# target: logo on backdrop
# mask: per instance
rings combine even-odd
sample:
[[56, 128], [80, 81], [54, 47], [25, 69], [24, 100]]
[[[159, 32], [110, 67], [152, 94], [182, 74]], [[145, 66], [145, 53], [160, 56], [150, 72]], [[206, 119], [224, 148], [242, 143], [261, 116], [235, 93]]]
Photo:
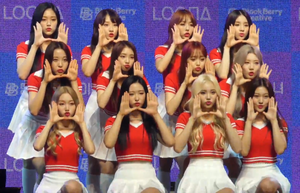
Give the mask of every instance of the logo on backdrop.
[[[102, 8], [97, 7], [92, 9], [89, 7], [81, 7], [80, 14], [80, 18], [83, 20], [94, 20], [97, 15], [102, 9]], [[137, 11], [137, 9], [123, 9], [119, 7], [117, 8], [110, 8], [116, 11], [119, 15], [122, 20], [122, 21], [126, 20], [126, 16], [132, 16], [136, 15]]]
[[[36, 7], [37, 6], [31, 5], [27, 6], [17, 5], [13, 7], [11, 7], [3, 6], [3, 19], [6, 20], [11, 20], [15, 19], [17, 20], [27, 19], [31, 20], [32, 18], [33, 13]], [[63, 16], [60, 8], [57, 6], [58, 9], [60, 14], [61, 19], [63, 19]]]
[[161, 8], [153, 7], [152, 12], [153, 10], [153, 20], [170, 20], [172, 16], [174, 13], [175, 12], [180, 9], [187, 9], [192, 12], [196, 20], [207, 21], [211, 20], [211, 18], [209, 10], [207, 7], [199, 8], [201, 7], [184, 7], [178, 6], [180, 7], [175, 8], [168, 6], [166, 6]]
[[[5, 94], [8, 96], [17, 96], [22, 93], [22, 92], [25, 87], [25, 83], [24, 82], [19, 84], [15, 83], [7, 83], [6, 85]], [[85, 95], [89, 96], [91, 94], [92, 88], [92, 83], [88, 83], [82, 82], [82, 95], [85, 96]]]
[[[283, 10], [281, 9], [277, 9], [259, 8], [255, 9], [241, 8], [244, 10], [248, 12], [251, 17], [251, 18], [253, 22], [258, 21], [273, 21], [274, 17], [281, 17], [283, 13]], [[234, 10], [236, 10], [236, 8], [229, 8], [228, 10], [228, 14]], [[300, 18], [300, 15], [299, 16]]]

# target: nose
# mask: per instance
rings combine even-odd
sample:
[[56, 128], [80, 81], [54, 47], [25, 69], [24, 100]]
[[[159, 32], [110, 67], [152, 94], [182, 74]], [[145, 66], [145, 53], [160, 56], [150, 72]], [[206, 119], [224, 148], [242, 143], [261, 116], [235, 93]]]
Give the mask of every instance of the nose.
[[259, 101], [258, 101], [261, 105], [263, 102], [263, 97], [259, 97]]
[[249, 66], [249, 69], [252, 69], [250, 70], [254, 69], [254, 64], [251, 62]]
[[65, 110], [68, 111], [69, 109], [69, 105], [67, 103], [65, 106]]
[[135, 94], [135, 101], [139, 101], [139, 94]]
[[207, 93], [206, 98], [207, 99], [209, 100], [211, 98], [210, 93]]
[[126, 57], [125, 59], [125, 63], [128, 64], [129, 62], [129, 57]]
[[240, 25], [240, 31], [244, 31], [245, 27], [244, 25]]
[[113, 25], [109, 25], [109, 31], [112, 32], [113, 30]]
[[190, 25], [188, 24], [186, 24], [186, 31], [189, 31], [190, 27]]
[[63, 63], [62, 61], [59, 61], [58, 64], [59, 67], [62, 67]]

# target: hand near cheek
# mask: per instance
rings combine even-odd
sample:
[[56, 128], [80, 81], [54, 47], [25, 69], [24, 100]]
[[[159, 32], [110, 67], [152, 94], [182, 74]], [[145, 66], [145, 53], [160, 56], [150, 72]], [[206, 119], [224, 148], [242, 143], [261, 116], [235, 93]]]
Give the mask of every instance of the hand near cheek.
[[115, 60], [114, 70], [112, 80], [117, 81], [122, 78], [125, 78], [129, 76], [127, 75], [125, 75], [122, 73], [121, 64], [118, 60]]
[[119, 26], [118, 33], [118, 39], [113, 41], [116, 43], [120, 41], [128, 41], [128, 36], [127, 29], [124, 24], [125, 23], [121, 23]]
[[195, 120], [205, 115], [210, 114], [207, 112], [203, 112], [201, 106], [201, 100], [199, 94], [197, 94], [194, 99], [193, 108], [192, 113], [191, 113], [193, 117]]
[[57, 41], [60, 41], [66, 44], [67, 44], [68, 40], [68, 34], [69, 28], [66, 27], [65, 23], [62, 22], [59, 26], [58, 33]]
[[121, 100], [120, 109], [118, 114], [122, 115], [120, 116], [125, 116], [129, 114], [133, 111], [138, 109], [137, 107], [133, 108], [130, 107], [129, 102], [129, 93], [126, 91], [122, 97]]
[[239, 64], [235, 64], [233, 71], [234, 75], [235, 73], [235, 78], [234, 83], [236, 86], [240, 86], [247, 82], [249, 82], [252, 80], [250, 79], [245, 79], [243, 73], [243, 71], [240, 65]]
[[71, 81], [77, 81], [78, 71], [78, 66], [76, 58], [75, 60], [73, 60], [70, 62], [67, 74], [64, 74], [60, 77], [65, 77], [69, 79]]
[[186, 86], [187, 86], [191, 84], [192, 84], [192, 82], [198, 77], [193, 77], [192, 72], [192, 66], [188, 63], [186, 68], [186, 72], [185, 81], [184, 79]]
[[134, 75], [136, 76], [140, 76], [142, 79], [144, 77], [143, 66], [142, 67], [138, 61], [137, 60], [134, 64]]
[[268, 120], [272, 121], [277, 119], [277, 101], [276, 103], [274, 97], [272, 97], [269, 99], [268, 110], [267, 112], [263, 112], [263, 113], [266, 117]]
[[259, 46], [259, 34], [260, 30], [259, 27], [256, 31], [256, 26], [254, 23], [250, 26], [249, 33], [249, 38], [247, 40], [243, 40], [243, 43], [245, 43], [255, 46]]
[[208, 57], [206, 59], [205, 66], [205, 70], [206, 74], [210, 74], [214, 76], [215, 76], [215, 67]]
[[261, 78], [265, 78], [269, 80], [270, 75], [272, 71], [271, 68], [269, 72], [268, 73], [269, 67], [266, 63], [262, 65], [260, 69], [259, 77]]
[[187, 40], [189, 39], [187, 38], [185, 38], [183, 39], [180, 34], [180, 31], [176, 24], [173, 25], [175, 26], [171, 29], [173, 34], [173, 42], [176, 46], [181, 44]]
[[235, 29], [233, 25], [231, 25], [230, 25], [228, 30], [227, 28], [227, 37], [226, 46], [230, 48], [239, 43], [243, 42], [243, 40], [236, 40], [235, 37]]
[[52, 70], [50, 64], [46, 58], [44, 66], [44, 75], [43, 82], [44, 80], [47, 84], [48, 83], [57, 78], [58, 78], [62, 77], [58, 75], [54, 75], [52, 72]]
[[204, 29], [203, 28], [201, 32], [201, 26], [196, 25], [194, 28], [193, 32], [193, 36], [192, 37], [189, 41], [196, 41], [201, 43], [202, 42], [202, 38], [204, 33]]
[[58, 114], [58, 112], [57, 103], [53, 101], [52, 101], [51, 105], [49, 105], [50, 116], [49, 121], [53, 124], [58, 123], [56, 122], [60, 121], [64, 119], [64, 117], [60, 117]]
[[75, 115], [73, 117], [69, 117], [69, 119], [73, 120], [79, 125], [83, 123], [84, 121], [84, 106], [80, 103], [81, 104], [77, 104], [79, 105], [77, 106]]
[[97, 46], [101, 48], [105, 47], [107, 45], [112, 41], [114, 40], [107, 39], [105, 33], [104, 29], [99, 23], [98, 30], [99, 35], [98, 38], [98, 42]]
[[219, 98], [219, 96], [216, 101], [217, 106], [217, 110], [214, 112], [209, 112], [209, 113], [214, 115], [220, 118], [221, 119], [225, 119], [227, 117], [226, 112], [226, 102], [224, 98], [224, 97]]
[[46, 41], [52, 41], [52, 39], [50, 38], [44, 38], [43, 34], [42, 25], [41, 27], [40, 23], [36, 22], [36, 26], [33, 26], [34, 32], [34, 45], [38, 47], [39, 47]]
[[254, 110], [254, 106], [253, 99], [251, 98], [249, 98], [249, 101], [247, 103], [247, 120], [251, 121], [252, 122], [254, 121], [258, 113], [259, 112], [255, 112]]

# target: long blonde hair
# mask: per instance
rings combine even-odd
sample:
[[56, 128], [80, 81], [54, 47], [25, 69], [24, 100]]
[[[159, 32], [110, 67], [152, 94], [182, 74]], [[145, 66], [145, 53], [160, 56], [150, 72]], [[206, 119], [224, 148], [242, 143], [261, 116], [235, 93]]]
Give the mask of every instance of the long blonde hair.
[[[47, 141], [47, 145], [48, 147], [46, 151], [47, 156], [50, 151], [52, 155], [57, 156], [57, 154], [55, 151], [57, 145], [61, 147], [61, 145], [59, 144], [61, 137], [61, 135], [58, 129], [56, 123], [51, 129], [48, 136]], [[67, 86], [62, 86], [57, 88], [51, 100], [57, 103], [61, 95], [66, 93], [70, 94], [70, 95], [74, 101], [76, 107], [78, 106], [79, 102], [78, 96], [77, 95], [75, 91], [71, 87]], [[74, 122], [73, 122], [75, 129], [74, 127], [74, 132], [75, 140], [78, 146], [78, 147], [77, 151], [79, 155], [81, 155], [82, 143], [81, 139], [80, 141], [80, 136], [82, 136], [81, 130], [80, 129], [78, 125]]]
[[[192, 87], [192, 95], [191, 99], [186, 103], [189, 107], [191, 114], [193, 109], [194, 101], [195, 96], [201, 91], [202, 87], [203, 84], [207, 82], [211, 82], [216, 90], [217, 96], [221, 98], [221, 92], [217, 79], [213, 76], [209, 74], [202, 74], [193, 82]], [[192, 128], [192, 131], [189, 140], [189, 142], [192, 147], [191, 152], [195, 153], [200, 143], [200, 147], [202, 147], [204, 139], [203, 136], [203, 123], [200, 118], [195, 121], [195, 122]], [[215, 138], [214, 149], [221, 149], [219, 148], [225, 149], [225, 142], [227, 139], [225, 133], [224, 125], [219, 118], [215, 116], [213, 121], [213, 125], [211, 125], [215, 135]], [[216, 103], [215, 103], [213, 108], [216, 109]]]
[[[242, 46], [235, 55], [233, 60], [234, 64], [238, 63], [239, 64], [242, 66], [243, 66], [247, 58], [248, 54], [253, 53], [258, 59], [261, 66], [263, 62], [262, 55], [258, 48], [254, 46], [247, 44], [246, 44]], [[240, 86], [237, 91], [237, 95], [235, 109], [233, 115], [234, 118], [237, 119], [241, 117], [240, 113], [241, 111], [243, 106], [241, 98], [242, 98], [242, 92]], [[234, 83], [235, 79], [235, 74], [233, 73], [232, 72], [231, 77], [232, 83]], [[231, 89], [232, 91], [232, 87], [231, 85]]]

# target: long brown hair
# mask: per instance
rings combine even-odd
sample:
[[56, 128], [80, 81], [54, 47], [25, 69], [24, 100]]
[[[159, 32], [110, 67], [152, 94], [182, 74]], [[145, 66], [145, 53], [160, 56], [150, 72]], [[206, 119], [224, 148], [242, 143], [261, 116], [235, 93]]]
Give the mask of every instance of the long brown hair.
[[[47, 153], [47, 156], [49, 151], [52, 155], [57, 156], [57, 154], [55, 151], [57, 145], [61, 147], [61, 145], [59, 144], [61, 137], [61, 135], [58, 129], [56, 124], [54, 124], [49, 133], [47, 140], [47, 144], [46, 155]], [[79, 99], [76, 93], [73, 89], [72, 87], [66, 86], [62, 86], [58, 88], [57, 88], [51, 100], [57, 103], [58, 103], [60, 96], [66, 93], [67, 93], [71, 96], [74, 101], [76, 107], [77, 107], [79, 103]], [[81, 154], [81, 150], [83, 146], [81, 139], [82, 133], [80, 128], [76, 123], [72, 121], [72, 122], [74, 125], [75, 126], [74, 131], [75, 140], [78, 146], [78, 147], [77, 151], [80, 156]]]
[[[184, 20], [184, 19], [188, 17], [192, 19], [191, 20], [193, 24], [194, 28], [197, 24], [197, 22], [195, 18], [191, 12], [189, 10], [185, 9], [179, 9], [173, 14], [170, 20], [168, 28], [168, 38], [164, 45], [168, 45], [168, 50], [173, 42], [173, 34], [172, 29], [174, 29], [174, 24], [178, 24]], [[171, 60], [170, 65], [168, 65], [167, 70], [168, 74], [172, 68], [173, 65], [175, 61], [175, 51], [174, 53]]]
[[[188, 102], [189, 109], [192, 111], [194, 103], [194, 99], [196, 95], [202, 90], [201, 85], [207, 82], [211, 82], [216, 90], [217, 96], [221, 98], [221, 91], [217, 80], [213, 75], [209, 74], [202, 74], [193, 82], [192, 87], [192, 96], [190, 100]], [[225, 143], [227, 139], [225, 131], [225, 126], [219, 118], [215, 116], [214, 119], [213, 124], [211, 126], [215, 134], [215, 138], [214, 149], [217, 149], [216, 150], [221, 148], [226, 149]], [[201, 120], [202, 119], [197, 119], [193, 125], [191, 134], [189, 138], [189, 142], [192, 147], [191, 152], [191, 153], [195, 153], [199, 145], [202, 146], [204, 140], [203, 135], [203, 124]], [[216, 103], [215, 103], [213, 108], [216, 109]]]

